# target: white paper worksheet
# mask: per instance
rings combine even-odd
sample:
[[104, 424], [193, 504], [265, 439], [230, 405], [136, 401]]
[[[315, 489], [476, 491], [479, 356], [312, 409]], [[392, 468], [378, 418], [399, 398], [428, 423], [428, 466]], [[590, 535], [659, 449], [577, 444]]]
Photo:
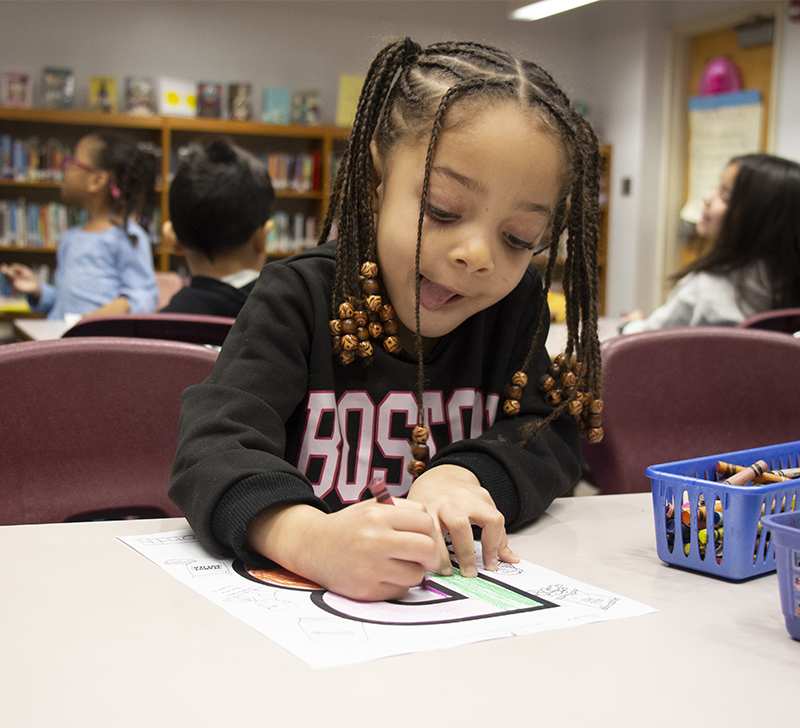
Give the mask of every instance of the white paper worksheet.
[[656, 610], [637, 602], [523, 561], [518, 564], [501, 564], [499, 570], [491, 573], [480, 568], [478, 578], [461, 577], [456, 567], [452, 577], [427, 576], [424, 587], [413, 588], [403, 600], [378, 602], [359, 602], [335, 594], [281, 570], [267, 571], [251, 569], [236, 559], [217, 559], [205, 551], [190, 528], [174, 532], [118, 537], [142, 555], [230, 613], [315, 668], [325, 668], [411, 652], [437, 649], [456, 645], [645, 614]]

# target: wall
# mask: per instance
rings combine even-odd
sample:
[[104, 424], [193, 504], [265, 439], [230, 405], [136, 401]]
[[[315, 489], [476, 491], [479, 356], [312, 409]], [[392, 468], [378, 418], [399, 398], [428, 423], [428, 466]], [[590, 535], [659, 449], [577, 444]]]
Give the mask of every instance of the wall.
[[[543, 63], [572, 97], [585, 100], [603, 141], [613, 145], [607, 314], [613, 316], [636, 307], [649, 311], [660, 301], [663, 273], [657, 243], [660, 234], [659, 201], [662, 196], [662, 113], [668, 41], [672, 25], [744, 6], [735, 0], [608, 0], [534, 23], [508, 21], [505, 0], [157, 0], [24, 0], [0, 2], [0, 28], [4, 32], [0, 53], [0, 70], [25, 69], [37, 77], [47, 64], [71, 66], [77, 73], [77, 105], [86, 106], [89, 76], [94, 74], [167, 76], [219, 82], [246, 81], [258, 90], [269, 85], [320, 89], [326, 123], [334, 119], [339, 74], [363, 74], [377, 49], [390, 39], [409, 35], [421, 43], [447, 39], [475, 39], [497, 45]], [[800, 109], [800, 94], [796, 94], [796, 79], [800, 77], [800, 26], [787, 22], [782, 42], [776, 152], [800, 159], [800, 136], [796, 132]], [[622, 179], [631, 180], [630, 195], [622, 194]]]
[[0, 21], [5, 32], [0, 53], [0, 66], [28, 68], [38, 78], [42, 65], [59, 63], [75, 69], [77, 82], [76, 106], [86, 106], [90, 75], [150, 75], [223, 82], [248, 81], [259, 91], [266, 86], [321, 89], [326, 123], [334, 120], [339, 74], [364, 73], [375, 52], [390, 40], [409, 35], [421, 43], [460, 38], [485, 41], [544, 60], [562, 77], [578, 77], [583, 53], [581, 38], [566, 30], [559, 36], [538, 32], [534, 25], [507, 20], [504, 2], [437, 0], [398, 2], [343, 0], [273, 0], [254, 2], [231, 0], [159, 0], [155, 3], [141, 0], [98, 1], [62, 0], [0, 2]]

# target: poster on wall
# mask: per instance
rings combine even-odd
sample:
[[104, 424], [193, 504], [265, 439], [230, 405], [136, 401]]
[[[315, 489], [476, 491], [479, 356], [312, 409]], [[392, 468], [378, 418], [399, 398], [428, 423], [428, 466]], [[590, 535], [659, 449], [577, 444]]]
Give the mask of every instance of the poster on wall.
[[708, 192], [717, 188], [722, 171], [732, 157], [761, 151], [763, 116], [763, 105], [760, 90], [746, 90], [735, 92], [693, 97], [689, 100], [689, 180], [687, 200], [680, 214], [684, 221], [695, 224], [700, 220], [703, 205], [702, 200]]

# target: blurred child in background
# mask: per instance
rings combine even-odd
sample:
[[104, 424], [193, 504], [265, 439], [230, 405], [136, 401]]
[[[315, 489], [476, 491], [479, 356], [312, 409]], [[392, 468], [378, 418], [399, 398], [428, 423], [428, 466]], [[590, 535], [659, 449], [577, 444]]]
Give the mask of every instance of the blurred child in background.
[[255, 157], [223, 137], [192, 145], [178, 167], [169, 192], [170, 220], [164, 223], [162, 233], [164, 241], [176, 252], [183, 253], [192, 276], [190, 285], [175, 294], [163, 312], [200, 314], [235, 317], [244, 303], [266, 261], [266, 236], [270, 227], [274, 192], [265, 166]]
[[715, 243], [710, 251], [677, 274], [678, 282], [665, 304], [646, 318], [638, 310], [621, 318], [620, 331], [625, 334], [670, 327], [704, 325], [734, 325], [762, 311], [800, 306], [800, 165], [792, 161], [766, 154], [751, 154], [731, 159], [723, 172], [719, 187], [705, 196], [702, 216], [697, 225], [697, 234]]
[[136, 215], [150, 215], [155, 199], [156, 159], [153, 154], [140, 148], [134, 140], [112, 131], [99, 130], [82, 137], [76, 146], [74, 156], [65, 160], [61, 197], [65, 203], [86, 210], [89, 220], [83, 225], [69, 228], [60, 240], [56, 256], [55, 286], [40, 281], [31, 269], [21, 264], [2, 265], [0, 270], [16, 291], [26, 294], [32, 311], [46, 314], [48, 319], [64, 319], [71, 315], [78, 317], [153, 312], [158, 296], [150, 237], [134, 219]]

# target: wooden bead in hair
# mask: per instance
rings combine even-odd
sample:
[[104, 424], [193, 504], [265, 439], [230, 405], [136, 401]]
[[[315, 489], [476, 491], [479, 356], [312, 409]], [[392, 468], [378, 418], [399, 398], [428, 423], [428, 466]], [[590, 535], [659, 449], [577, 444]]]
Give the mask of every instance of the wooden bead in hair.
[[603, 439], [604, 433], [602, 428], [598, 427], [599, 428], [590, 428], [587, 433], [587, 437], [589, 442], [593, 444], [599, 443]]
[[390, 353], [396, 353], [401, 347], [397, 334], [398, 328], [393, 307], [382, 300], [378, 278], [378, 266], [375, 262], [367, 261], [360, 267], [360, 282], [364, 300], [359, 304], [353, 296], [338, 306], [339, 319], [330, 320], [330, 328], [333, 339], [333, 350], [343, 364], [354, 362], [356, 352], [362, 358], [368, 358], [374, 354], [374, 349], [369, 339], [382, 342], [385, 350]]
[[418, 476], [424, 471], [429, 454], [427, 443], [429, 432], [427, 428], [421, 425], [416, 425], [412, 431], [411, 442], [412, 458], [409, 463], [407, 469], [414, 477]]
[[513, 376], [510, 384], [506, 386], [505, 393], [506, 399], [503, 406], [504, 413], [508, 416], [516, 416], [520, 411], [520, 401], [524, 387], [527, 385], [528, 378], [524, 371], [517, 371]]

